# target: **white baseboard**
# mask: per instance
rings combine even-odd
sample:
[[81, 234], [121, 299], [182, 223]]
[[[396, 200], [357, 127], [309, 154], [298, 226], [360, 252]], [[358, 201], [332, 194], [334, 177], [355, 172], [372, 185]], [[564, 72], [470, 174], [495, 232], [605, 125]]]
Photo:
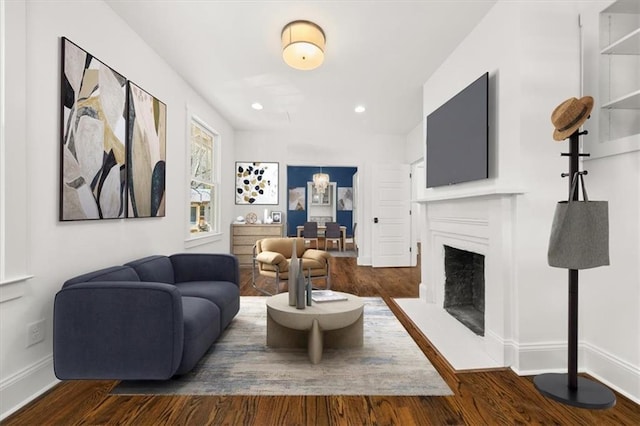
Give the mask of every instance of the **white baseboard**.
[[[568, 362], [568, 352], [566, 342], [552, 342], [519, 344], [516, 342], [512, 342], [514, 353], [512, 368], [518, 375], [535, 375], [545, 373], [566, 371]], [[582, 351], [580, 347], [578, 349], [578, 366], [584, 365], [581, 358]]]
[[369, 256], [358, 256], [357, 259], [357, 265], [360, 266], [371, 266], [372, 264], [372, 258]]
[[583, 347], [586, 372], [606, 385], [614, 389], [636, 403], [640, 404], [640, 367], [635, 366], [628, 362], [620, 359], [605, 351], [589, 343], [584, 343]]
[[485, 349], [489, 356], [496, 361], [499, 365], [504, 366], [511, 365], [511, 360], [508, 355], [509, 351], [505, 340], [503, 339], [497, 334], [491, 330], [485, 329], [484, 342], [485, 340]]
[[[587, 373], [611, 388], [635, 402], [640, 404], [640, 368], [636, 366], [586, 342], [580, 342], [578, 346], [578, 372]], [[521, 376], [536, 375], [546, 373], [567, 373], [567, 347], [566, 343], [549, 342], [542, 344], [516, 344], [512, 343], [515, 354], [511, 369]]]
[[[60, 382], [53, 373], [53, 359], [52, 354], [18, 372], [8, 377], [0, 382], [0, 421], [4, 419]], [[33, 389], [39, 390], [33, 393]]]

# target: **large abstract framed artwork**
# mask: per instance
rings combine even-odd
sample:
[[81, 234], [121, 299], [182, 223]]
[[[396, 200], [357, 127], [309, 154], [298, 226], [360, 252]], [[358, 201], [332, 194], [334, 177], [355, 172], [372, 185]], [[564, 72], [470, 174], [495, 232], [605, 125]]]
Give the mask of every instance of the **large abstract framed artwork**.
[[121, 75], [67, 39], [62, 37], [61, 104], [61, 135], [60, 204], [59, 219], [65, 221], [94, 219], [121, 218], [125, 216], [126, 151], [125, 147], [126, 109], [126, 79]]
[[275, 162], [236, 162], [236, 191], [235, 204], [278, 205], [278, 178], [279, 174], [278, 169], [279, 163]]
[[127, 183], [128, 217], [152, 217], [165, 216], [165, 186], [166, 144], [166, 118], [167, 110], [166, 105], [129, 80], [128, 87], [127, 155]]

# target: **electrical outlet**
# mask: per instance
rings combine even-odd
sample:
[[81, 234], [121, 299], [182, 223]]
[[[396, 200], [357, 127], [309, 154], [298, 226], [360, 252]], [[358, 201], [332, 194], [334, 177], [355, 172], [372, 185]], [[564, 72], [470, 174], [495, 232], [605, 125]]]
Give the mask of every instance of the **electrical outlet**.
[[45, 338], [45, 320], [43, 319], [38, 321], [31, 323], [27, 325], [27, 330], [26, 347], [31, 346], [43, 341]]

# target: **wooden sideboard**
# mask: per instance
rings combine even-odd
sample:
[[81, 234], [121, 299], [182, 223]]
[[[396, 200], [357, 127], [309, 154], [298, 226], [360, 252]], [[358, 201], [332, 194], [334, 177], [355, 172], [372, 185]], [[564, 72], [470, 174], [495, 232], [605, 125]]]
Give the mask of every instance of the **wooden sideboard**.
[[256, 241], [263, 238], [274, 237], [282, 237], [284, 234], [284, 224], [231, 224], [231, 252], [238, 257], [240, 266], [252, 266], [252, 250]]

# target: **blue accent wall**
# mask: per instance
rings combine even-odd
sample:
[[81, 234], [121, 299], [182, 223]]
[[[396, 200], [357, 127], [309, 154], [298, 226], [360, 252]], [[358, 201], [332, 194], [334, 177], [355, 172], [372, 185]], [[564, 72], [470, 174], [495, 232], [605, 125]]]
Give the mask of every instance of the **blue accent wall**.
[[[288, 189], [300, 187], [305, 188], [305, 209], [307, 204], [307, 198], [309, 194], [306, 194], [307, 182], [312, 181], [313, 174], [321, 172], [329, 174], [331, 182], [336, 182], [337, 188], [344, 187], [352, 187], [353, 182], [352, 178], [357, 171], [357, 167], [325, 167], [293, 166], [287, 166], [287, 179]], [[307, 210], [290, 210], [289, 190], [287, 192], [287, 236], [296, 236], [296, 227], [304, 224], [307, 218]], [[347, 227], [347, 235], [352, 235], [353, 210], [337, 210], [337, 221], [339, 224]]]

